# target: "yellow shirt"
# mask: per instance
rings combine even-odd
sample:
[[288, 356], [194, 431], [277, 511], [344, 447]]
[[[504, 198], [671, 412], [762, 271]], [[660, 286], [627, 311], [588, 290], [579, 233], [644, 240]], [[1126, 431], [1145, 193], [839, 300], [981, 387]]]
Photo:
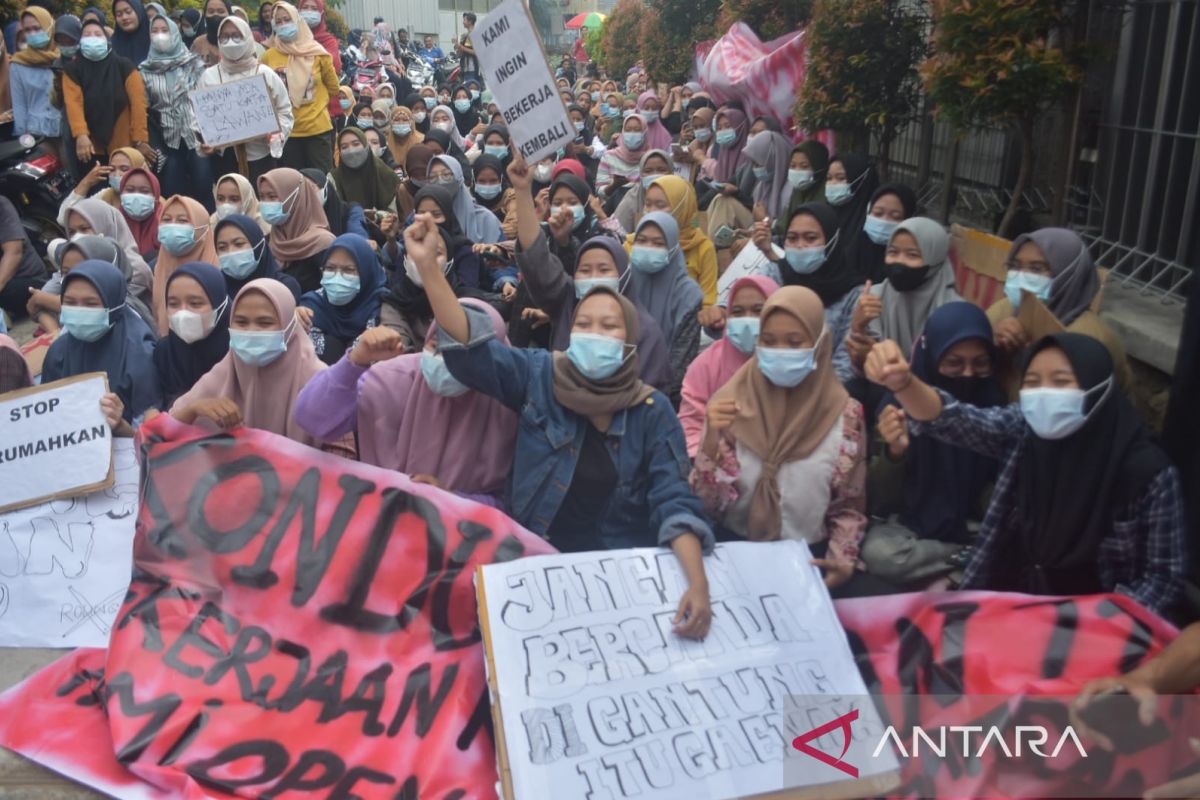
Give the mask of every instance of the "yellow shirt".
[[[291, 133], [291, 138], [315, 136], [332, 130], [333, 126], [329, 113], [330, 98], [338, 95], [340, 85], [332, 59], [329, 55], [315, 57], [312, 80], [312, 96], [310, 101], [299, 107], [293, 106], [295, 120]], [[286, 69], [289, 57], [271, 47], [264, 54], [260, 62], [276, 72], [286, 84]]]

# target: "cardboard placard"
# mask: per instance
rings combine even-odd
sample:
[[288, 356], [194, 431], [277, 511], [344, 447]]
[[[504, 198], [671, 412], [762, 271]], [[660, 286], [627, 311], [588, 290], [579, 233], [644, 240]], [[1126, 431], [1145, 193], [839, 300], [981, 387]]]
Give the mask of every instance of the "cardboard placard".
[[76, 496], [111, 487], [114, 480], [112, 434], [99, 403], [108, 390], [107, 374], [97, 371], [0, 395], [0, 513], [45, 502], [52, 499]]
[[190, 91], [188, 95], [193, 106], [203, 142], [210, 147], [224, 147], [259, 139], [282, 132], [266, 80], [261, 74], [248, 78]]

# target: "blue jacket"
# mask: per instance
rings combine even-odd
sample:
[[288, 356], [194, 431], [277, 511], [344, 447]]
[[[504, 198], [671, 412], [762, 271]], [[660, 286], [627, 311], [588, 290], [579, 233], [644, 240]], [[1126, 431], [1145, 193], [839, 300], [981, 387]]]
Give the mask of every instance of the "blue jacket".
[[[559, 509], [571, 482], [589, 420], [561, 405], [554, 396], [553, 356], [549, 351], [510, 348], [495, 341], [490, 322], [483, 311], [467, 308], [471, 334], [466, 346], [439, 330], [439, 344], [449, 371], [466, 386], [493, 397], [520, 414], [514, 461], [509, 484], [511, 515], [525, 527], [544, 537]], [[701, 503], [688, 485], [689, 464], [682, 428], [667, 398], [657, 391], [643, 403], [616, 413], [604, 438], [618, 475], [617, 485], [599, 523], [598, 550], [666, 545], [682, 533], [691, 532], [700, 537], [705, 553], [710, 552], [715, 538], [704, 517]]]

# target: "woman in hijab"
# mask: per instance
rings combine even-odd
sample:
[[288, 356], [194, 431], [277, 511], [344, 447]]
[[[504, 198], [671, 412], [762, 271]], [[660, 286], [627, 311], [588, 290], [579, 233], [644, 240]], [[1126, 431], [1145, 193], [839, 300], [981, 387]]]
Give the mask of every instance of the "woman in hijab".
[[127, 286], [120, 270], [110, 262], [91, 259], [78, 265], [64, 278], [61, 319], [65, 334], [59, 337], [48, 349], [42, 371], [42, 381], [46, 383], [90, 372], [101, 371], [106, 373], [110, 392], [116, 394], [124, 405], [124, 420], [131, 422], [149, 410], [162, 407], [159, 383], [153, 360], [154, 334], [126, 302]]
[[904, 410], [910, 433], [965, 447], [1001, 462], [999, 477], [961, 581], [961, 588], [1021, 592], [1039, 595], [1067, 595], [1121, 592], [1156, 613], [1165, 614], [1182, 594], [1187, 567], [1185, 519], [1178, 472], [1148, 433], [1134, 408], [1117, 387], [1110, 353], [1099, 341], [1080, 334], [1062, 333], [1045, 337], [1033, 346], [1024, 370], [1019, 404], [979, 409], [933, 387], [914, 375], [898, 343], [887, 340], [876, 345], [867, 361], [866, 376], [893, 393]]
[[411, 109], [405, 106], [399, 106], [392, 111], [390, 127], [387, 132], [386, 141], [394, 162], [399, 167], [405, 167], [409, 153], [413, 147], [422, 144], [424, 136], [417, 127]]
[[454, 212], [467, 238], [473, 243], [493, 244], [499, 242], [504, 238], [498, 219], [492, 212], [480, 205], [475, 201], [465, 183], [462, 167], [457, 160], [447, 155], [434, 157], [429, 167], [429, 181], [445, 186], [454, 196]]
[[[1016, 389], [1016, 369], [1030, 343], [1036, 338], [1059, 330], [1086, 335], [1098, 340], [1109, 350], [1120, 387], [1131, 386], [1132, 377], [1120, 337], [1102, 320], [1094, 306], [1100, 287], [1099, 275], [1088, 249], [1077, 233], [1063, 228], [1046, 228], [1019, 236], [1013, 243], [1008, 256], [1005, 297], [996, 302], [987, 312], [995, 333], [1001, 377], [1010, 393]], [[1026, 291], [1042, 303], [1058, 324], [1058, 329], [1028, 329], [1022, 318], [1037, 321], [1037, 315], [1018, 313]]]
[[793, 145], [785, 136], [772, 130], [767, 130], [757, 135], [743, 150], [755, 177], [755, 186], [752, 196], [756, 213], [763, 211], [770, 220], [777, 220], [787, 208], [794, 189], [788, 179]]
[[281, 435], [303, 444], [316, 447], [320, 444], [296, 423], [293, 414], [297, 397], [308, 381], [327, 367], [316, 357], [310, 338], [304, 334], [295, 316], [295, 302], [290, 291], [280, 282], [268, 279], [256, 279], [246, 284], [233, 300], [229, 352], [185, 394], [172, 405], [170, 412], [176, 419], [191, 424], [202, 417], [218, 429], [227, 429], [240, 424]]
[[132, 169], [125, 173], [119, 184], [120, 211], [136, 243], [137, 250], [145, 260], [153, 259], [157, 255], [160, 245], [158, 230], [163, 204], [161, 192], [158, 181], [151, 170], [139, 167]]
[[[203, 16], [199, 9], [189, 8], [183, 11], [179, 21], [180, 34], [185, 44], [190, 50], [194, 43], [203, 33]], [[263, 5], [264, 10], [269, 6]]]
[[154, 309], [160, 337], [168, 333], [168, 317], [166, 303], [166, 286], [177, 267], [185, 263], [197, 261], [217, 265], [218, 257], [209, 212], [195, 200], [184, 196], [174, 196], [163, 203], [159, 226], [159, 238], [162, 246], [155, 267]]
[[594, 183], [598, 172], [600, 162], [606, 150], [605, 145], [594, 133], [591, 126], [591, 117], [581, 105], [571, 104], [568, 108], [568, 116], [575, 130], [575, 138], [564, 147], [564, 157], [579, 161], [585, 170], [585, 179], [590, 183]]
[[135, 277], [132, 284], [138, 287], [135, 295], [144, 296], [150, 304], [151, 289], [153, 281], [152, 272], [139, 250], [138, 244], [121, 212], [104, 202], [95, 198], [90, 198], [79, 203], [68, 213], [67, 230], [69, 237], [80, 235], [94, 235], [103, 236], [113, 241], [125, 254]]
[[415, 206], [415, 196], [428, 181], [428, 168], [436, 154], [434, 150], [424, 144], [418, 144], [409, 149], [405, 162], [405, 179], [397, 190], [397, 212], [401, 220], [408, 220], [413, 213]]
[[209, 221], [215, 226], [217, 222], [235, 214], [239, 214], [253, 218], [265, 234], [269, 234], [271, 226], [262, 218], [258, 201], [251, 183], [239, 173], [235, 172], [221, 176], [214, 185], [213, 192], [216, 208]]
[[213, 212], [213, 200], [205, 189], [213, 182], [212, 169], [208, 158], [200, 152], [201, 143], [194, 108], [187, 94], [196, 87], [204, 70], [204, 61], [186, 48], [176, 25], [166, 15], [160, 15], [150, 24], [151, 38], [151, 54], [139, 67], [145, 86], [151, 112], [162, 137], [161, 146], [165, 159], [158, 168], [162, 175], [163, 190], [167, 195], [190, 194]]
[[455, 112], [449, 105], [441, 104], [434, 107], [430, 113], [431, 127], [430, 132], [440, 131], [446, 134], [458, 152], [464, 154], [469, 149], [469, 145], [457, 128]]
[[429, 132], [431, 125], [431, 121], [429, 117], [430, 106], [427, 104], [426, 99], [416, 92], [403, 98], [402, 105], [410, 109], [412, 113], [416, 131], [424, 135]]
[[[98, 260], [113, 264], [122, 274], [126, 287], [125, 302], [152, 331], [156, 330], [155, 317], [151, 309], [153, 300], [150, 288], [153, 278], [148, 268], [143, 265], [136, 267], [131, 263], [125, 252], [113, 241], [101, 235], [90, 234], [77, 236], [60, 248], [58, 258], [62, 265], [61, 272], [64, 279], [77, 265], [90, 260]], [[51, 309], [57, 314], [61, 309], [61, 303]], [[61, 280], [57, 299], [61, 301]]]
[[203, 21], [199, 34], [189, 46], [192, 53], [198, 57], [206, 67], [215, 66], [221, 59], [221, 53], [219, 47], [219, 33], [223, 19], [234, 17], [232, 4], [226, 0], [205, 0], [203, 6]]
[[670, 153], [665, 150], [646, 150], [639, 163], [639, 180], [632, 182], [611, 216], [606, 219], [605, 228], [613, 231], [623, 238], [635, 228], [644, 210], [645, 194], [651, 183], [660, 177], [674, 174]]
[[12, 137], [18, 137], [27, 133], [48, 138], [55, 147], [62, 131], [62, 112], [52, 104], [51, 97], [55, 76], [53, 65], [61, 56], [55, 38], [56, 31], [53, 16], [42, 7], [30, 5], [22, 12], [20, 22], [26, 38], [26, 47], [14, 54], [8, 72], [10, 106], [13, 115]]
[[479, 156], [472, 166], [474, 193], [478, 204], [492, 212], [503, 225], [507, 211], [511, 205], [514, 193], [506, 185], [507, 175], [503, 162], [496, 156], [486, 153]]
[[326, 364], [333, 365], [344, 355], [363, 332], [378, 325], [381, 300], [388, 292], [383, 270], [367, 240], [356, 234], [346, 234], [335, 239], [326, 255], [321, 290], [302, 295], [298, 313], [310, 336], [317, 356]]
[[[476, 105], [471, 96], [470, 90], [464, 85], [458, 85], [453, 91], [451, 101], [452, 108], [450, 109], [453, 116], [455, 128], [459, 136], [464, 137], [471, 135], [474, 130], [482, 121]], [[439, 120], [435, 119], [435, 124]]]
[[115, 54], [131, 62], [136, 68], [148, 57], [151, 42], [150, 35], [150, 21], [141, 0], [116, 0], [113, 4], [113, 10], [116, 27], [111, 36], [111, 46]]
[[[715, 119], [717, 127], [714, 138], [718, 154], [710, 170], [713, 178], [699, 203], [708, 213], [707, 234], [724, 248], [732, 244], [733, 238], [729, 232], [747, 229], [755, 222], [752, 211], [755, 182], [752, 167], [745, 152], [748, 141], [748, 124], [745, 114], [737, 109], [728, 108], [717, 112]], [[729, 229], [721, 235], [717, 234], [723, 228]]]
[[672, 143], [672, 138], [671, 134], [662, 123], [661, 118], [662, 105], [655, 91], [651, 89], [644, 92], [637, 99], [637, 111], [646, 123], [646, 144], [650, 149], [669, 150]]
[[356, 128], [347, 128], [338, 136], [340, 163], [331, 173], [337, 192], [344, 201], [358, 204], [367, 210], [395, 210], [398, 180], [394, 172], [376, 156], [372, 152], [363, 131]]
[[614, 146], [609, 148], [605, 153], [598, 168], [595, 185], [598, 194], [606, 199], [614, 209], [621, 199], [617, 194], [621, 188], [640, 179], [640, 168], [642, 156], [650, 149], [662, 149], [650, 147], [646, 141], [647, 121], [640, 114], [633, 114], [625, 118]]
[[889, 183], [881, 186], [871, 195], [868, 207], [868, 215], [865, 219], [861, 230], [847, 239], [847, 260], [853, 273], [874, 283], [882, 283], [887, 277], [885, 259], [888, 241], [896, 228], [901, 222], [915, 216], [917, 212], [917, 195], [910, 187], [899, 183]]
[[800, 142], [793, 147], [789, 163], [788, 180], [792, 190], [786, 213], [779, 217], [775, 231], [778, 236], [782, 237], [786, 229], [786, 224], [798, 206], [816, 202], [825, 202], [824, 187], [829, 164], [829, 153], [827, 147], [817, 139]]
[[518, 429], [509, 495], [515, 520], [567, 552], [660, 544], [673, 548], [689, 581], [674, 621], [681, 635], [703, 637], [712, 618], [701, 552], [712, 548], [712, 533], [686, 483], [687, 464], [682, 430], [665, 397], [638, 379], [639, 314], [633, 304], [609, 287], [596, 287], [577, 306], [567, 353], [510, 348], [496, 341], [491, 322], [482, 311], [462, 307], [445, 279], [436, 246], [438, 231], [431, 218], [418, 215], [417, 222], [405, 232], [406, 248], [424, 279], [439, 326], [438, 342], [450, 374], [464, 385], [493, 397], [524, 418]]
[[132, 145], [144, 155], [150, 157], [154, 155], [148, 143], [148, 119], [145, 87], [140, 73], [132, 62], [113, 51], [101, 25], [96, 22], [88, 22], [83, 26], [79, 57], [65, 65], [63, 77], [64, 103], [81, 168], [89, 170], [94, 158], [102, 158], [117, 149]]
[[331, 233], [336, 237], [346, 233], [354, 233], [366, 238], [370, 238], [363, 209], [360, 205], [343, 201], [338, 192], [331, 177], [314, 168], [306, 168], [300, 172], [317, 190]]
[[[68, 211], [81, 201], [90, 197], [95, 197], [119, 209], [121, 205], [119, 190], [120, 181], [131, 168], [146, 166], [146, 159], [139, 151], [131, 147], [125, 147], [114, 150], [109, 157], [107, 168], [98, 162], [84, 176], [70, 193], [65, 196], [60, 206], [58, 218], [59, 225], [66, 226]], [[95, 186], [105, 183], [105, 187], [98, 192], [94, 192]]]
[[878, 185], [878, 175], [868, 156], [855, 153], [839, 153], [830, 161], [825, 186], [825, 198], [827, 203], [835, 208], [838, 218], [838, 227], [844, 237], [854, 237], [862, 227], [870, 206], [870, 200]]
[[265, 66], [286, 75], [286, 85], [292, 104], [295, 121], [280, 160], [281, 165], [297, 170], [312, 166], [329, 173], [333, 167], [332, 148], [332, 120], [330, 114], [330, 101], [338, 97], [340, 84], [333, 60], [323, 45], [314, 39], [308, 24], [291, 4], [279, 0], [273, 8], [274, 31], [271, 46], [260, 60]]
[[688, 368], [683, 380], [679, 416], [685, 435], [689, 457], [695, 458], [701, 442], [709, 401], [755, 353], [760, 325], [760, 318], [765, 302], [780, 286], [767, 276], [748, 276], [738, 280], [731, 286], [727, 308], [728, 315], [723, 336], [697, 356]]
[[260, 204], [264, 219], [272, 225], [269, 247], [281, 270], [295, 279], [303, 292], [314, 291], [320, 286], [324, 255], [334, 240], [316, 187], [295, 169], [279, 168], [266, 173], [258, 181]]
[[791, 286], [776, 291], [764, 304], [756, 352], [710, 401], [704, 435], [690, 481], [710, 514], [737, 536], [757, 541], [801, 538], [821, 556], [814, 562], [826, 569], [826, 585], [836, 589], [853, 577], [867, 523], [865, 489], [867, 444], [862, 406], [849, 396], [836, 377], [831, 360], [833, 340], [825, 329], [822, 303], [812, 290]]
[[[421, 352], [402, 352], [400, 335], [386, 327], [367, 330], [347, 356], [313, 378], [299, 395], [294, 416], [299, 424], [322, 441], [337, 441], [352, 431], [357, 436], [359, 456], [363, 462], [407, 474], [413, 478], [506, 510], [505, 485], [512, 466], [518, 415], [487, 395], [469, 389], [451, 376], [437, 347], [438, 327], [431, 325]], [[508, 345], [503, 320], [495, 309], [480, 300], [464, 299], [460, 302], [481, 310], [487, 316], [498, 342]]]
[[222, 271], [210, 263], [190, 262], [180, 266], [166, 282], [169, 334], [158, 341], [154, 351], [154, 362], [161, 385], [165, 406], [170, 407], [177, 398], [190, 391], [199, 379], [225, 357], [229, 350], [230, 301]]
[[215, 224], [214, 234], [219, 266], [225, 278], [227, 295], [234, 298], [249, 281], [265, 278], [278, 281], [286, 286], [298, 302], [301, 295], [299, 284], [292, 278], [280, 272], [261, 228], [253, 218], [239, 214], [233, 214]]
[[512, 159], [511, 138], [507, 126], [500, 124], [491, 124], [485, 129], [482, 135], [476, 142], [474, 157], [485, 154], [500, 160], [505, 170]]
[[[699, 227], [699, 213], [695, 191], [687, 181], [673, 174], [656, 178], [645, 191], [644, 212], [665, 212], [673, 217], [678, 227], [680, 244], [686, 263], [688, 276], [699, 285], [704, 294], [704, 308], [700, 320], [702, 325], [708, 326], [719, 322], [721, 315], [716, 306], [717, 301], [718, 267], [715, 248], [710, 240]], [[626, 242], [627, 248], [633, 248], [633, 235]]]
[[[996, 460], [963, 447], [960, 443], [944, 443], [931, 436], [911, 436], [897, 400], [885, 397], [878, 427], [886, 447], [871, 460], [868, 495], [873, 517], [882, 520], [871, 527], [862, 549], [862, 559], [869, 572], [903, 590], [922, 590], [960, 568], [959, 555], [971, 541], [971, 530], [977, 529], [998, 469]], [[969, 302], [951, 302], [931, 315], [913, 354], [912, 374], [960, 401], [982, 409], [1003, 406], [1008, 400], [993, 371], [994, 353], [990, 326], [983, 311]]]

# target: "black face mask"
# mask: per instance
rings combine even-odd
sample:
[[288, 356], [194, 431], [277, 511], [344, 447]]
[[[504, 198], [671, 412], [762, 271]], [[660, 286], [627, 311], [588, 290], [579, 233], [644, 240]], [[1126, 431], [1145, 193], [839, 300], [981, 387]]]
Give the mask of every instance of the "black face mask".
[[910, 268], [900, 263], [885, 263], [888, 283], [899, 292], [906, 292], [915, 290], [925, 282], [931, 270], [930, 265], [925, 265], [918, 268]]
[[219, 15], [205, 16], [205, 30], [207, 41], [213, 45], [218, 45], [218, 38], [221, 21], [226, 17]]
[[990, 378], [971, 376], [958, 376], [952, 377], [939, 374], [934, 383], [938, 386], [951, 394], [960, 401], [973, 405], [979, 405], [988, 389]]

